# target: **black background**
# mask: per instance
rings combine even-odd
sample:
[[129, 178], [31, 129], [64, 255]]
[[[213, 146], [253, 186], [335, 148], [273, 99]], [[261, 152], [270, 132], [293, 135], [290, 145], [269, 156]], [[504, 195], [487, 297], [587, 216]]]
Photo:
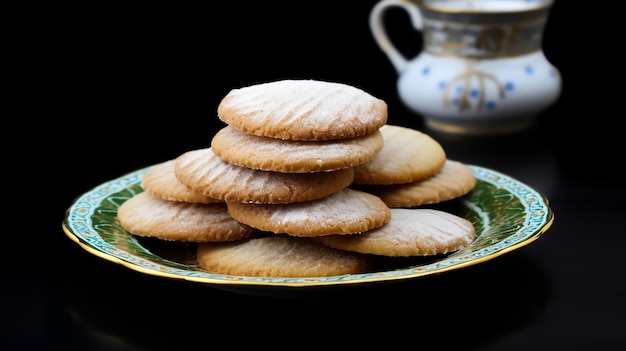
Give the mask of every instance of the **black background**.
[[[5, 128], [8, 177], [7, 192], [10, 197], [3, 262], [1, 343], [3, 350], [59, 349], [70, 350], [188, 350], [252, 346], [362, 346], [374, 341], [390, 347], [509, 350], [546, 349], [615, 349], [625, 345], [626, 291], [623, 275], [624, 215], [623, 154], [617, 124], [624, 117], [613, 81], [619, 83], [619, 54], [614, 54], [613, 33], [606, 9], [563, 0], [554, 4], [544, 35], [544, 53], [563, 75], [562, 97], [544, 113], [529, 133], [459, 142], [440, 137], [451, 157], [510, 173], [547, 194], [556, 213], [554, 228], [534, 244], [489, 262], [464, 270], [395, 288], [365, 289], [317, 298], [280, 298], [251, 296], [140, 274], [89, 254], [66, 237], [61, 229], [64, 213], [75, 197], [104, 182], [139, 168], [176, 157], [186, 150], [209, 146], [212, 135], [223, 126], [215, 114], [218, 102], [230, 89], [269, 80], [305, 78], [346, 82], [388, 101], [390, 123], [422, 129], [422, 120], [403, 106], [396, 96], [396, 73], [369, 33], [368, 16], [375, 0], [348, 3], [335, 1], [293, 2], [216, 2], [197, 5], [162, 3], [143, 6], [107, 3], [37, 9], [37, 20], [19, 26], [31, 34], [13, 50], [18, 75], [11, 95], [23, 98], [12, 101], [19, 110], [12, 115], [20, 133]], [[410, 28], [406, 15], [392, 12], [389, 31], [408, 56], [418, 53], [422, 38]]]

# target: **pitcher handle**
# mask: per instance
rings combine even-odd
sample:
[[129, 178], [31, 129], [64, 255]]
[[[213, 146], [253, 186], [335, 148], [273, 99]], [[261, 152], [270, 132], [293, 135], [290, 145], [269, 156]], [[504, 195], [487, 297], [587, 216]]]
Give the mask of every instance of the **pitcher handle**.
[[408, 64], [410, 60], [402, 54], [392, 43], [385, 28], [384, 21], [385, 13], [392, 7], [399, 7], [405, 10], [408, 14], [411, 20], [412, 25], [416, 30], [421, 31], [423, 23], [421, 15], [417, 6], [405, 0], [382, 0], [375, 5], [370, 12], [369, 21], [370, 30], [377, 44], [380, 48], [387, 56], [398, 73], [402, 73]]

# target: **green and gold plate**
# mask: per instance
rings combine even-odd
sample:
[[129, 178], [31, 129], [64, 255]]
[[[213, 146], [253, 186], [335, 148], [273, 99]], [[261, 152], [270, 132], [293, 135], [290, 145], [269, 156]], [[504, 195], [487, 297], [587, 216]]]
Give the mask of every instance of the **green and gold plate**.
[[388, 258], [380, 270], [368, 273], [325, 277], [295, 278], [270, 278], [226, 275], [209, 273], [198, 267], [195, 260], [195, 243], [170, 242], [135, 236], [125, 231], [116, 219], [117, 210], [122, 203], [143, 190], [140, 185], [142, 177], [150, 167], [143, 168], [102, 184], [76, 198], [67, 210], [62, 226], [67, 236], [91, 254], [122, 265], [139, 272], [151, 275], [203, 283], [224, 289], [278, 287], [287, 288], [333, 286], [341, 286], [413, 279], [457, 269], [489, 260], [529, 244], [546, 232], [553, 223], [554, 215], [545, 196], [519, 181], [501, 173], [473, 165], [469, 165], [477, 180], [475, 188], [463, 197], [447, 202], [442, 208], [470, 220], [476, 228], [477, 238], [466, 248], [447, 255], [398, 259]]

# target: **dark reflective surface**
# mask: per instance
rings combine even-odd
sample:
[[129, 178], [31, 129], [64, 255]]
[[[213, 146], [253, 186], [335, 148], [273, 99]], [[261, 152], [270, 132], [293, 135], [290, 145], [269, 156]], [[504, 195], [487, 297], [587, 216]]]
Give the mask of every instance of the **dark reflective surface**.
[[[279, 292], [258, 295], [258, 291], [238, 292], [140, 274], [87, 253], [60, 230], [64, 212], [75, 197], [101, 183], [131, 171], [178, 156], [184, 151], [209, 145], [211, 136], [222, 126], [215, 114], [217, 103], [232, 87], [290, 77], [336, 80], [359, 86], [389, 102], [389, 122], [421, 129], [421, 120], [404, 109], [395, 95], [396, 73], [374, 44], [367, 27], [367, 16], [374, 1], [359, 2], [354, 9], [340, 9], [324, 1], [304, 4], [241, 3], [196, 9], [172, 8], [101, 9], [87, 17], [67, 16], [43, 36], [56, 43], [53, 57], [43, 66], [43, 89], [59, 94], [47, 107], [63, 115], [54, 119], [46, 117], [38, 129], [53, 125], [59, 131], [34, 140], [43, 154], [6, 153], [23, 161], [10, 163], [13, 179], [33, 179], [13, 183], [4, 242], [0, 350], [193, 350], [242, 347], [298, 348], [304, 346], [359, 348], [377, 342], [387, 348], [488, 350], [590, 350], [622, 350], [626, 344], [626, 296], [623, 217], [626, 192], [621, 171], [623, 145], [612, 123], [621, 118], [614, 107], [621, 100], [601, 85], [590, 87], [582, 78], [595, 78], [592, 70], [580, 70], [580, 61], [597, 68], [597, 51], [586, 50], [572, 34], [589, 11], [567, 1], [556, 1], [544, 38], [546, 55], [565, 77], [562, 98], [542, 115], [533, 129], [512, 135], [481, 138], [431, 134], [443, 144], [450, 158], [497, 170], [536, 188], [547, 196], [556, 215], [552, 228], [532, 244], [482, 264], [424, 279], [336, 291], [311, 291], [295, 296]], [[401, 30], [404, 25], [399, 17], [393, 30]], [[71, 88], [59, 89], [59, 81]]]
[[[360, 334], [360, 330], [401, 339], [418, 333], [426, 335], [438, 335], [442, 327], [448, 329], [456, 336], [445, 343], [450, 346], [469, 348], [488, 345], [491, 340], [512, 334], [531, 325], [544, 311], [551, 294], [550, 282], [541, 268], [527, 255], [521, 253], [502, 257], [497, 264], [456, 272], [447, 278], [437, 277], [409, 282], [334, 291], [306, 292], [284, 296], [258, 296], [224, 291], [204, 286], [137, 277], [133, 274], [116, 272], [108, 281], [95, 277], [66, 283], [60, 293], [70, 320], [78, 326], [77, 333], [94, 343], [106, 341], [112, 344], [119, 343], [138, 349], [148, 349], [179, 346], [185, 349], [201, 349], [208, 339], [237, 338], [238, 333], [245, 333], [246, 337], [264, 341], [268, 332], [280, 332], [286, 344], [289, 335], [303, 338], [312, 333], [323, 333], [350, 336], [357, 345], [366, 341], [368, 335]], [[321, 346], [331, 340], [320, 336], [306, 341]], [[125, 282], [124, 285], [111, 284], [112, 281]], [[129, 294], [128, 286], [135, 292]], [[486, 314], [491, 318], [480, 318]], [[254, 293], [267, 291], [249, 291]]]

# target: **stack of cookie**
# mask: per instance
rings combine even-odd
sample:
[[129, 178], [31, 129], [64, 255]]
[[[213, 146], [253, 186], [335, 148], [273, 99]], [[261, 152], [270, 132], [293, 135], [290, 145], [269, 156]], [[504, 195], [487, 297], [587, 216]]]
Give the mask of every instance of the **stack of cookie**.
[[193, 242], [218, 242], [244, 239], [258, 236], [259, 232], [255, 229], [233, 219], [229, 214], [225, 202], [221, 200], [208, 197], [191, 190], [177, 179], [174, 172], [175, 160], [171, 160], [153, 166], [144, 174], [141, 184], [144, 191], [135, 195], [123, 203], [118, 209], [117, 218], [123, 228], [130, 233], [140, 236], [158, 238], [163, 240]]
[[429, 135], [413, 129], [392, 125], [385, 125], [380, 129], [384, 139], [384, 148], [371, 162], [355, 167], [353, 186], [378, 196], [391, 208], [412, 207], [438, 203], [454, 199], [466, 194], [475, 186], [476, 180], [470, 168], [461, 162], [448, 159], [441, 145]]
[[188, 151], [175, 159], [154, 167], [145, 174], [141, 185], [145, 191], [122, 204], [118, 211], [118, 218], [123, 228], [132, 234], [199, 243], [197, 253], [199, 267], [215, 273], [260, 276], [323, 276], [359, 273], [375, 269], [374, 256], [412, 256], [441, 254], [457, 250], [469, 244], [475, 237], [473, 226], [465, 219], [442, 211], [417, 208], [423, 204], [446, 201], [464, 195], [476, 184], [468, 166], [447, 159], [444, 151], [436, 141], [419, 131], [387, 124], [387, 104], [358, 88], [344, 84], [311, 80], [282, 80], [231, 90], [218, 105], [218, 117], [227, 125], [213, 137], [209, 148]]
[[[280, 275], [296, 276], [361, 272], [372, 265], [370, 257], [336, 250], [302, 238], [333, 234], [349, 235], [361, 233], [384, 225], [390, 221], [390, 209], [377, 197], [368, 193], [348, 188], [354, 178], [354, 167], [371, 161], [383, 148], [384, 141], [379, 129], [387, 122], [387, 106], [385, 102], [349, 85], [311, 80], [283, 80], [231, 90], [218, 105], [218, 117], [227, 125], [213, 137], [210, 149], [196, 150], [180, 156], [176, 162], [176, 176], [193, 190], [225, 201], [231, 216], [240, 222], [272, 235], [244, 242], [200, 245], [198, 251], [199, 264], [207, 270], [229, 274]], [[241, 253], [235, 265], [234, 253]], [[314, 264], [306, 264], [306, 260], [313, 260]]]
[[460, 162], [447, 159], [445, 152], [439, 143], [427, 134], [409, 128], [387, 124], [380, 129], [384, 139], [384, 148], [372, 161], [355, 167], [355, 174], [352, 187], [376, 195], [391, 209], [392, 220], [386, 225], [355, 236], [331, 235], [315, 238], [315, 241], [329, 246], [354, 252], [395, 257], [400, 256], [422, 256], [443, 254], [461, 249], [473, 241], [476, 235], [472, 223], [455, 215], [439, 210], [420, 208], [420, 206], [440, 203], [460, 197], [468, 193], [476, 185], [476, 179], [468, 166]]

